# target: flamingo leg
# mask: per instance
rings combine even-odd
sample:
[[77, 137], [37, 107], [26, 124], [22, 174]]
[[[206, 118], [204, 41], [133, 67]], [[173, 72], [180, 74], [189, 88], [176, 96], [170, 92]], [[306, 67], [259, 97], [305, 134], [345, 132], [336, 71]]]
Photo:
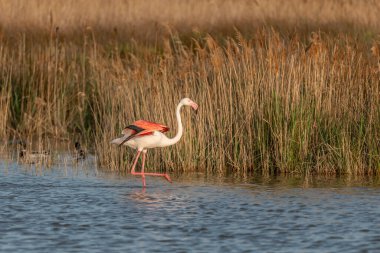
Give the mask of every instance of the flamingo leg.
[[131, 170], [131, 174], [137, 176], [142, 176], [143, 189], [144, 188], [146, 187], [146, 183], [145, 176], [159, 176], [163, 177], [168, 181], [171, 183], [172, 183], [172, 181], [169, 175], [165, 173], [145, 173], [144, 170], [145, 168], [146, 152], [143, 152], [142, 164], [142, 168], [141, 172], [135, 172], [135, 168], [137, 164], [141, 151], [138, 151], [136, 156]]
[[143, 188], [147, 187], [146, 186], [145, 179], [144, 169], [145, 161], [145, 152], [143, 152], [142, 170], [142, 172], [141, 173], [137, 172], [135, 172], [135, 168], [138, 161], [138, 159], [141, 153], [140, 149], [137, 153], [137, 154], [132, 167], [131, 172], [132, 175], [140, 175], [142, 176]]
[[142, 162], [142, 168], [141, 172], [142, 178], [143, 187], [145, 188], [146, 187], [146, 183], [144, 171], [145, 166], [146, 152], [143, 151]]
[[135, 158], [131, 171], [131, 174], [134, 175], [136, 174], [135, 169], [138, 159], [141, 153], [141, 151], [138, 151]]
[[160, 176], [165, 178], [168, 182], [172, 183], [172, 181], [170, 177], [167, 173], [145, 173], [145, 175], [150, 176]]
[[163, 177], [168, 181], [171, 183], [172, 183], [172, 181], [169, 175], [165, 173], [166, 174], [160, 173], [144, 173], [144, 169], [146, 154], [146, 152], [143, 152], [142, 169], [143, 183], [145, 186], [145, 175], [150, 176], [159, 176]]

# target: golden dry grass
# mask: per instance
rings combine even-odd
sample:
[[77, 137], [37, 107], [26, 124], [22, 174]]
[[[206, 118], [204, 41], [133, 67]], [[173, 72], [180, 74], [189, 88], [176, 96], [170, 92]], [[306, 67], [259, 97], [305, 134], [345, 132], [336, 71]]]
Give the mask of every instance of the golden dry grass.
[[286, 1], [268, 0], [211, 0], [207, 1], [199, 0], [182, 1], [178, 0], [153, 0], [149, 1], [131, 0], [114, 0], [110, 2], [101, 0], [58, 0], [54, 1], [44, 0], [16, 0], [12, 1], [0, 0], [0, 9], [2, 13], [0, 17], [0, 24], [5, 35], [21, 32], [37, 35], [44, 34], [50, 34], [52, 29], [59, 27], [61, 33], [73, 37], [80, 37], [85, 29], [92, 29], [98, 38], [112, 36], [116, 29], [119, 37], [126, 39], [134, 38], [143, 41], [159, 41], [161, 36], [169, 36], [171, 31], [178, 31], [183, 34], [199, 31], [205, 33], [212, 33], [221, 32], [228, 35], [235, 28], [244, 33], [252, 32], [258, 27], [271, 25], [292, 31], [303, 30], [311, 31], [319, 29], [328, 30], [341, 30], [370, 29], [379, 31], [380, 26], [378, 19], [380, 12], [380, 4], [377, 0], [354, 1], [332, 0], [311, 1], [305, 0], [290, 0]]
[[285, 3], [278, 1], [113, 1], [111, 5], [104, 1], [78, 1], [0, 1], [0, 9], [10, 10], [0, 17], [3, 34], [0, 52], [1, 75], [0, 106], [1, 116], [0, 133], [3, 137], [11, 135], [67, 140], [72, 136], [80, 137], [89, 145], [94, 145], [101, 165], [110, 170], [123, 170], [128, 167], [133, 152], [110, 146], [109, 141], [116, 136], [125, 125], [139, 118], [165, 123], [175, 130], [174, 108], [182, 97], [189, 96], [200, 105], [198, 117], [193, 117], [187, 110], [183, 111], [185, 133], [181, 142], [174, 147], [150, 152], [148, 166], [158, 170], [232, 172], [240, 175], [254, 170], [266, 173], [306, 173], [335, 174], [339, 173], [362, 174], [379, 173], [380, 81], [379, 57], [377, 53], [379, 24], [377, 20], [380, 5], [375, 1], [364, 1], [352, 3], [345, 1], [308, 1], [292, 0]]

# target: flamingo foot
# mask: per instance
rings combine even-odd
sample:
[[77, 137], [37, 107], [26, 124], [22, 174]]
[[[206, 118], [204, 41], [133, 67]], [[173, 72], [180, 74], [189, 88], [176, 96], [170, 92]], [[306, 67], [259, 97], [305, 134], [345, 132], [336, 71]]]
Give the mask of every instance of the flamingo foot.
[[164, 178], [169, 182], [172, 183], [172, 181], [169, 175], [168, 174], [164, 174]]
[[135, 172], [131, 172], [132, 175], [137, 176], [142, 176], [143, 186], [144, 188], [146, 185], [145, 180], [145, 176], [157, 176], [164, 177], [168, 182], [172, 183], [172, 181], [169, 175], [168, 174], [154, 173], [147, 173]]

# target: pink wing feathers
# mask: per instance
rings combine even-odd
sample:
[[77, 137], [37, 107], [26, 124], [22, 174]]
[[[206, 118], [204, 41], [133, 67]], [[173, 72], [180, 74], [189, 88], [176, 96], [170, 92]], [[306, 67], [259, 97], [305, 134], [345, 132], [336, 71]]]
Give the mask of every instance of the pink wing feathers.
[[137, 134], [138, 135], [146, 135], [155, 131], [158, 131], [163, 133], [168, 131], [169, 129], [167, 126], [160, 124], [143, 120], [139, 120], [132, 123], [132, 126], [135, 126], [144, 130]]
[[163, 133], [168, 131], [169, 129], [167, 126], [160, 124], [143, 120], [139, 120], [134, 122], [130, 125], [125, 128], [122, 132], [126, 138], [123, 142], [118, 145], [121, 145], [127, 141], [135, 137], [149, 135], [153, 134], [154, 131], [158, 131]]

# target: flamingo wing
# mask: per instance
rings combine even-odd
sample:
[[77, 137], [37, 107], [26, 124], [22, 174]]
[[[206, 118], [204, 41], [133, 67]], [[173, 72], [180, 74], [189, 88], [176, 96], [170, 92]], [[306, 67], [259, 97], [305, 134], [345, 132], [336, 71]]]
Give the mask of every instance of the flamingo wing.
[[135, 137], [149, 135], [153, 134], [154, 131], [158, 131], [163, 133], [168, 131], [169, 129], [167, 126], [160, 124], [143, 120], [139, 120], [134, 122], [130, 125], [126, 127], [125, 128], [122, 132], [123, 133], [125, 138], [120, 145], [121, 145], [127, 141]]
[[168, 131], [169, 129], [170, 128], [166, 126], [161, 124], [156, 123], [143, 120], [138, 120], [133, 123], [128, 127], [126, 128], [134, 129], [129, 127], [131, 127], [131, 126], [135, 128], [134, 131], [136, 128], [143, 129], [137, 134], [142, 135], [146, 135], [147, 133], [151, 133], [155, 131], [158, 131], [163, 133]]

